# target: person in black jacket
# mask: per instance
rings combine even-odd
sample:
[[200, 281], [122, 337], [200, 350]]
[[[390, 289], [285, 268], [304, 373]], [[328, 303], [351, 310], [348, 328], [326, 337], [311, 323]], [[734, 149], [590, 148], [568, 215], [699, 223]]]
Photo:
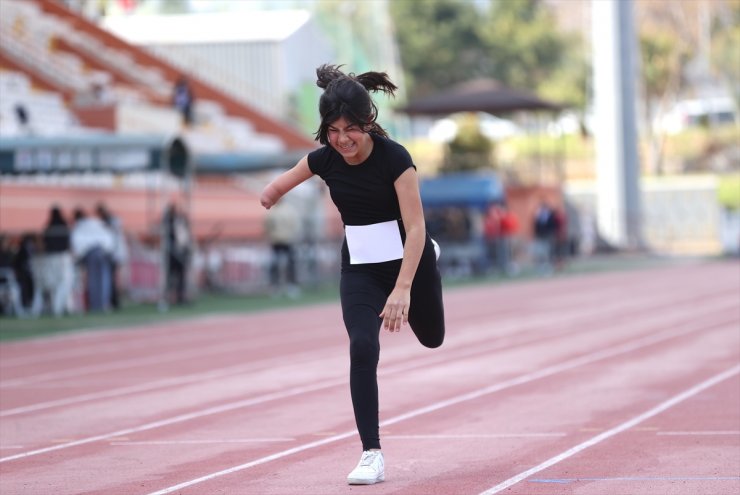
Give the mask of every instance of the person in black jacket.
[[35, 301], [36, 283], [34, 277], [32, 265], [32, 260], [38, 253], [38, 242], [37, 234], [31, 232], [27, 232], [21, 236], [20, 242], [13, 263], [14, 272], [20, 291], [20, 298], [22, 307], [24, 312], [35, 312]]
[[186, 216], [174, 202], [167, 206], [163, 219], [166, 264], [167, 268], [166, 287], [168, 301], [178, 305], [187, 303], [187, 289], [188, 271], [192, 250], [190, 226]]
[[54, 205], [50, 210], [48, 222], [42, 234], [45, 263], [45, 270], [44, 279], [49, 281], [47, 287], [51, 292], [51, 310], [53, 315], [59, 316], [71, 310], [70, 300], [73, 283], [74, 271], [70, 241], [70, 229], [59, 207]]
[[552, 274], [558, 230], [558, 222], [555, 211], [547, 202], [542, 200], [534, 214], [533, 221], [534, 245], [533, 244], [535, 265], [542, 274], [547, 275]]

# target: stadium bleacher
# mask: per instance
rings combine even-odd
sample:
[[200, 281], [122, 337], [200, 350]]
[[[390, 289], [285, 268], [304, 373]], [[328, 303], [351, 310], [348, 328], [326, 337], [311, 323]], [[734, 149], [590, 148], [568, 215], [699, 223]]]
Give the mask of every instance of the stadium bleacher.
[[[313, 139], [292, 127], [201, 81], [196, 73], [186, 74], [196, 97], [194, 125], [185, 126], [170, 100], [173, 86], [182, 71], [140, 48], [126, 43], [57, 0], [1, 0], [0, 33], [0, 137], [4, 142], [5, 159], [16, 160], [7, 145], [32, 146], [31, 139], [73, 140], [74, 136], [141, 136], [183, 139], [192, 157], [227, 158], [228, 164], [241, 163], [283, 163], [290, 157], [316, 147]], [[191, 204], [191, 223], [196, 239], [219, 242], [260, 242], [264, 213], [257, 198], [260, 184], [231, 176], [234, 170], [220, 176], [194, 177], [187, 191], [173, 189], [170, 179], [153, 178], [139, 172], [127, 175], [93, 172], [47, 175], [47, 169], [0, 177], [0, 212], [2, 233], [14, 236], [43, 228], [51, 205], [58, 204], [66, 214], [79, 205], [89, 209], [103, 199], [121, 218], [132, 243], [150, 243], [157, 234], [161, 207], [168, 201], [186, 196]], [[132, 289], [155, 289], [158, 254], [143, 244], [131, 263]], [[70, 144], [65, 160], [83, 156]], [[27, 125], [20, 121], [17, 106], [23, 107], [28, 119]], [[144, 265], [132, 262], [148, 260]]]
[[[78, 127], [74, 114], [68, 110], [61, 95], [55, 92], [40, 90], [33, 88], [28, 77], [21, 72], [6, 70], [0, 70], [0, 124], [0, 136], [17, 136], [31, 134], [49, 135], [74, 132]], [[19, 108], [23, 109], [28, 120], [27, 124], [21, 122], [18, 114]]]
[[[0, 135], [14, 135], [26, 129], [19, 129], [13, 108], [19, 103], [27, 108], [33, 132], [44, 135], [62, 132], [84, 132], [85, 128], [102, 129], [115, 133], [154, 132], [165, 134], [183, 134], [194, 152], [212, 153], [241, 151], [280, 152], [298, 145], [309, 149], [311, 142], [307, 136], [297, 141], [294, 130], [251, 111], [254, 119], [244, 115], [229, 97], [209, 87], [207, 91], [197, 79], [192, 83], [196, 91], [196, 125], [185, 128], [174, 115], [170, 102], [171, 87], [181, 71], [160, 60], [152, 61], [152, 55], [144, 56], [139, 49], [119, 41], [115, 47], [110, 42], [111, 35], [53, 0], [3, 0], [3, 14], [0, 18], [0, 67], [3, 71], [4, 94]], [[90, 108], [108, 106], [109, 116], [100, 119], [100, 109], [91, 113]], [[40, 83], [47, 88], [44, 92], [38, 90]]]

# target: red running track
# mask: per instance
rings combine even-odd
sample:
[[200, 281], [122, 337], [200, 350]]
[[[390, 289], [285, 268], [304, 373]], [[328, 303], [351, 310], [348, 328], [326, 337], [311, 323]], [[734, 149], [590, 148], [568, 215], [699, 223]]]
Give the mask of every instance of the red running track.
[[500, 285], [457, 288], [446, 290], [448, 338], [441, 349], [423, 349], [407, 327], [401, 334], [383, 334], [380, 371], [381, 435], [387, 465], [386, 482], [370, 487], [349, 487], [344, 480], [361, 454], [349, 400], [347, 343], [337, 303], [248, 315], [222, 315], [132, 329], [77, 334], [0, 345], [0, 491], [1, 495], [128, 494], [324, 495], [355, 493], [420, 495], [439, 494], [735, 495], [740, 492], [740, 264], [731, 261], [689, 264], [638, 271], [575, 276]]

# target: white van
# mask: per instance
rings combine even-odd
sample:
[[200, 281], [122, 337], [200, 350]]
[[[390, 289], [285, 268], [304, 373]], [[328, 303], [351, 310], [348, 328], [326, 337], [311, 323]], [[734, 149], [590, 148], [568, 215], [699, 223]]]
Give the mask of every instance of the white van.
[[734, 101], [728, 97], [717, 97], [719, 98], [696, 99], [683, 100], [678, 102], [667, 112], [657, 118], [656, 129], [669, 134], [675, 134], [692, 127], [725, 124], [735, 122], [737, 115], [737, 111]]

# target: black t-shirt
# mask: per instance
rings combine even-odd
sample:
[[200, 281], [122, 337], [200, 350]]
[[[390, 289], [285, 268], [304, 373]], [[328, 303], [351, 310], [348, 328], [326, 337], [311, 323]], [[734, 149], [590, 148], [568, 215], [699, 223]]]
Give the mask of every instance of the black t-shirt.
[[401, 213], [394, 185], [395, 180], [409, 168], [416, 168], [408, 151], [401, 145], [387, 138], [371, 134], [374, 144], [370, 155], [362, 164], [352, 165], [347, 164], [339, 153], [328, 145], [308, 153], [308, 163], [311, 171], [322, 178], [328, 185], [331, 197], [338, 209], [344, 225], [366, 225], [400, 219]]

